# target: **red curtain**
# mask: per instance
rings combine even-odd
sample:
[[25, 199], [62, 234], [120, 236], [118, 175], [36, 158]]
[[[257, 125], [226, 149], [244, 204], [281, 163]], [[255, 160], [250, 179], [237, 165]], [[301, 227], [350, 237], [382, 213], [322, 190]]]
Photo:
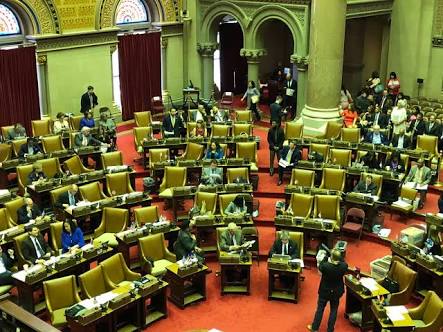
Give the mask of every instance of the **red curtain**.
[[123, 120], [133, 119], [133, 112], [149, 110], [152, 97], [161, 95], [161, 49], [160, 32], [150, 32], [152, 33], [128, 35], [119, 37], [119, 57], [120, 83], [122, 106], [122, 116]]
[[21, 123], [26, 129], [29, 136], [31, 133], [31, 120], [40, 119], [39, 96], [36, 64], [35, 47], [25, 47], [7, 50], [0, 50], [0, 126], [11, 125], [17, 123]]

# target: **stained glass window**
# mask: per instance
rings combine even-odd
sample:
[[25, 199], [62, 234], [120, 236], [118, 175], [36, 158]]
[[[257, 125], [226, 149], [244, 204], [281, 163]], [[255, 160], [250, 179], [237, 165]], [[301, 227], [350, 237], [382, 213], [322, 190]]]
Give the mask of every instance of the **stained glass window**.
[[145, 6], [141, 0], [121, 0], [117, 6], [116, 15], [116, 24], [124, 24], [133, 23], [148, 22], [148, 14]]
[[0, 4], [0, 36], [3, 35], [7, 35], [20, 34], [21, 30], [20, 31], [20, 26], [17, 18], [15, 14], [6, 6], [2, 4]]

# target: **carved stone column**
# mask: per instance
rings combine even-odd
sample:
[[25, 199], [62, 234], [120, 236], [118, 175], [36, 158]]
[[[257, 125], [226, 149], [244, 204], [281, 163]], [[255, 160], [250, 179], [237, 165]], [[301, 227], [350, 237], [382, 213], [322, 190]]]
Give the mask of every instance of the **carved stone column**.
[[240, 55], [244, 57], [246, 57], [248, 65], [248, 81], [254, 81], [258, 85], [259, 75], [260, 58], [266, 55], [267, 51], [264, 49], [246, 49], [244, 48], [240, 50]]
[[296, 54], [292, 54], [290, 58], [290, 62], [296, 66], [297, 70], [297, 88], [298, 86], [297, 95], [297, 104], [298, 116], [306, 103], [305, 98], [306, 94], [307, 78], [307, 72], [309, 61], [309, 56], [301, 56]]
[[202, 90], [202, 97], [210, 98], [213, 90], [214, 78], [214, 53], [219, 47], [218, 43], [197, 43], [197, 52], [201, 55], [202, 59], [203, 76], [202, 79], [203, 83]]
[[37, 56], [38, 68], [39, 90], [40, 107], [40, 111], [42, 116], [48, 116], [47, 92], [46, 71], [47, 58], [46, 54], [38, 54]]
[[162, 90], [166, 89], [167, 85], [167, 54], [168, 38], [162, 36], [161, 41], [161, 71], [162, 83], [162, 87], [161, 85]]

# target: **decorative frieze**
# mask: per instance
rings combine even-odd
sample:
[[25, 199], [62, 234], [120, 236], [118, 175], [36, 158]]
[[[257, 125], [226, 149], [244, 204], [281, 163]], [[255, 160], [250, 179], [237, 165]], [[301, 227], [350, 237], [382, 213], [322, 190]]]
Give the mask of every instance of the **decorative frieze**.
[[204, 57], [212, 57], [215, 51], [218, 49], [219, 45], [218, 43], [197, 43], [197, 50], [200, 55]]
[[308, 68], [309, 60], [309, 56], [303, 56], [295, 54], [292, 54], [290, 58], [291, 63], [295, 64], [296, 65], [298, 70], [301, 71], [303, 71], [307, 69]]
[[394, 0], [381, 0], [379, 1], [353, 2], [349, 2], [347, 6], [347, 19], [352, 18], [373, 16], [377, 16], [386, 14], [388, 15], [392, 13], [392, 9]]
[[244, 57], [247, 59], [248, 63], [253, 62], [259, 62], [260, 58], [268, 54], [266, 49], [248, 49], [242, 48], [240, 51], [240, 56]]

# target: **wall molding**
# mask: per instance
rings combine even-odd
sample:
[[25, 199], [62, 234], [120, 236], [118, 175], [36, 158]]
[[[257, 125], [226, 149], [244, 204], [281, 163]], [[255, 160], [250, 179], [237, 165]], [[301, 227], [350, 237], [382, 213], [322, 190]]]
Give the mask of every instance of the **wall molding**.
[[362, 1], [348, 2], [347, 9], [347, 19], [365, 17], [385, 15], [391, 15], [392, 11], [394, 0], [361, 0]]

